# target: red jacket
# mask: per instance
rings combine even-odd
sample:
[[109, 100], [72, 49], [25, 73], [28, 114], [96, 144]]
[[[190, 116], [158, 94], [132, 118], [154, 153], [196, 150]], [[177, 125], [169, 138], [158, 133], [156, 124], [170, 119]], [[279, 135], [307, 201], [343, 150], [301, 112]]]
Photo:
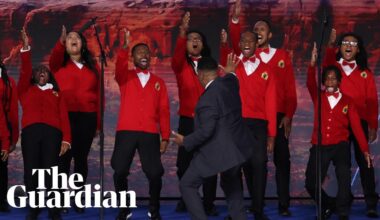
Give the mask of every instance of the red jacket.
[[62, 94], [65, 98], [67, 106], [68, 112], [97, 112], [98, 119], [97, 128], [100, 129], [100, 99], [99, 101], [100, 93], [100, 83], [99, 78], [96, 73], [95, 73], [85, 65], [84, 65], [82, 69], [78, 68], [75, 63], [69, 60], [65, 66], [63, 66], [65, 47], [59, 42], [57, 42], [54, 48], [50, 57], [49, 64], [51, 70], [54, 74], [54, 76], [58, 84]]
[[11, 137], [12, 135], [11, 145], [15, 145], [17, 143], [19, 136], [19, 132], [18, 111], [18, 98], [16, 84], [14, 80], [14, 79], [9, 76], [8, 75], [9, 81], [9, 86], [6, 92], [5, 90], [5, 86], [4, 82], [1, 78], [0, 81], [0, 97], [4, 97], [5, 93], [7, 94], [7, 99], [9, 100], [6, 106], [1, 99], [2, 103], [0, 106], [2, 106], [6, 113], [7, 117], [7, 122], [9, 122], [12, 129], [12, 132]]
[[356, 106], [355, 106], [361, 119], [363, 119], [368, 122], [369, 128], [377, 130], [378, 126], [378, 98], [374, 75], [370, 70], [359, 70], [358, 65], [348, 77], [343, 70], [341, 64], [336, 61], [336, 54], [334, 48], [327, 48], [326, 52], [326, 56], [324, 62], [324, 66], [333, 65], [337, 66], [341, 70], [342, 76], [342, 80], [340, 86], [341, 92], [350, 97]]
[[[289, 54], [285, 50], [272, 48], [276, 50], [276, 51], [272, 58], [269, 60], [267, 64], [274, 74], [276, 74], [276, 78], [281, 80], [276, 80], [277, 100], [277, 112], [285, 113], [288, 118], [292, 118], [296, 110], [297, 104], [297, 98], [295, 82], [294, 72]], [[239, 41], [240, 41], [241, 27], [240, 23], [235, 24], [231, 21], [229, 25], [231, 39], [233, 48], [236, 54], [240, 54]], [[261, 58], [259, 54], [256, 49], [256, 57]]]
[[116, 63], [115, 78], [120, 88], [120, 96], [121, 94], [119, 117], [117, 127], [117, 131], [123, 130], [140, 131], [151, 133], [161, 133], [162, 139], [164, 140], [168, 140], [170, 135], [170, 115], [168, 95], [166, 85], [162, 79], [150, 73], [150, 77], [144, 88], [142, 86], [135, 70], [128, 70], [128, 54], [127, 50], [120, 49]]
[[[276, 130], [277, 132], [276, 123], [276, 107], [277, 103], [276, 98], [276, 79], [270, 68], [264, 63], [260, 59], [260, 63], [256, 70], [250, 75], [248, 76], [245, 71], [243, 63], [239, 62], [235, 72], [239, 80], [240, 90], [240, 94], [242, 101], [242, 114], [244, 118], [254, 118], [266, 120], [268, 121], [268, 136], [272, 137], [276, 136]], [[230, 51], [226, 45], [222, 45], [221, 50], [221, 64], [224, 65], [228, 54]]]
[[[4, 150], [9, 151], [10, 145], [9, 135], [9, 131], [7, 125], [6, 118], [4, 113], [3, 108], [0, 108], [0, 136], [1, 146], [0, 144], [1, 150]], [[3, 105], [2, 100], [0, 100], [0, 104]]]
[[178, 115], [185, 116], [193, 118], [194, 116], [194, 111], [199, 98], [204, 90], [192, 66], [187, 62], [186, 57], [186, 38], [179, 37], [177, 40], [176, 45], [172, 59], [172, 68], [176, 76], [178, 88], [179, 98], [179, 108]]
[[43, 90], [39, 89], [37, 85], [32, 85], [30, 81], [32, 77], [32, 72], [31, 53], [29, 51], [21, 53], [21, 69], [20, 78], [17, 86], [19, 97], [23, 112], [22, 121], [22, 128], [23, 128], [36, 123], [41, 123], [49, 125], [62, 131], [64, 141], [71, 143], [71, 133], [70, 126], [66, 104], [64, 99], [60, 92], [57, 92], [51, 89]]
[[[343, 93], [341, 98], [335, 107], [331, 109], [326, 93], [321, 90], [321, 123], [322, 145], [328, 145], [337, 144], [340, 142], [349, 140], [350, 128], [351, 128], [356, 138], [363, 153], [369, 151], [368, 144], [363, 131], [358, 113], [355, 106], [349, 97], [344, 94]], [[307, 86], [314, 104], [314, 125], [311, 144], [317, 144], [318, 132], [318, 116], [317, 83], [315, 77], [316, 71], [314, 67], [308, 67]]]

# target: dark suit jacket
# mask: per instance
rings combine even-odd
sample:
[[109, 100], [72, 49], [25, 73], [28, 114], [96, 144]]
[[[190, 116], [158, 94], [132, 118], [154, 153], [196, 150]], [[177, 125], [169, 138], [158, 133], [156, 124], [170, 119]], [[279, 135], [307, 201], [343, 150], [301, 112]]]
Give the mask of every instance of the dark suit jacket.
[[225, 76], [216, 78], [208, 87], [200, 98], [195, 109], [194, 132], [184, 138], [184, 145], [187, 151], [196, 150], [192, 163], [201, 171], [202, 177], [210, 176], [229, 169], [242, 163], [251, 156], [255, 139], [250, 133], [249, 129], [243, 124], [242, 115], [241, 102], [239, 92], [239, 84], [237, 79], [232, 73]]

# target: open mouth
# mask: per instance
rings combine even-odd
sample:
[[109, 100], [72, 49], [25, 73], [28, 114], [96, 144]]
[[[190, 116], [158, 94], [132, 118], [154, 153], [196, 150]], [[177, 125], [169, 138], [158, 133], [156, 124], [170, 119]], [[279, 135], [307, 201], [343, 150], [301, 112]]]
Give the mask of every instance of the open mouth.
[[334, 87], [328, 86], [327, 88], [326, 86], [326, 91], [330, 93], [334, 92]]
[[148, 60], [144, 58], [140, 60], [140, 64], [144, 66], [146, 66], [148, 64]]
[[243, 50], [244, 53], [248, 53], [252, 50], [248, 47], [245, 47]]
[[193, 47], [193, 49], [197, 49], [198, 47], [198, 45], [194, 44]]

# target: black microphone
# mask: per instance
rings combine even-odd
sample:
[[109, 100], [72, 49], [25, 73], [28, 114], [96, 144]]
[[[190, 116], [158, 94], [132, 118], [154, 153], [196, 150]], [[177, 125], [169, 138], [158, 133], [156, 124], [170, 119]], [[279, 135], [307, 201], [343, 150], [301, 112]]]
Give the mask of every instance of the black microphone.
[[96, 20], [98, 17], [93, 17], [95, 18], [92, 18], [81, 27], [78, 32], [81, 33], [82, 33], [86, 30], [92, 25], [94, 25]]

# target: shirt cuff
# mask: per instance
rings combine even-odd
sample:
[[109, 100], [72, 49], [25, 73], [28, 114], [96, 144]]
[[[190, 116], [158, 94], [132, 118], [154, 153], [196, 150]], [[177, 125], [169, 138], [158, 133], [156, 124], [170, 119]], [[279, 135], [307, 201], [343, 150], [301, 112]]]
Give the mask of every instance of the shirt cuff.
[[20, 51], [21, 53], [30, 51], [31, 47], [29, 45], [27, 49], [23, 49], [23, 47], [21, 47]]
[[238, 24], [239, 23], [239, 19], [232, 18], [231, 20], [233, 24]]
[[69, 145], [69, 149], [71, 149], [71, 144], [70, 143], [66, 141], [62, 141], [62, 143], [65, 143]]

